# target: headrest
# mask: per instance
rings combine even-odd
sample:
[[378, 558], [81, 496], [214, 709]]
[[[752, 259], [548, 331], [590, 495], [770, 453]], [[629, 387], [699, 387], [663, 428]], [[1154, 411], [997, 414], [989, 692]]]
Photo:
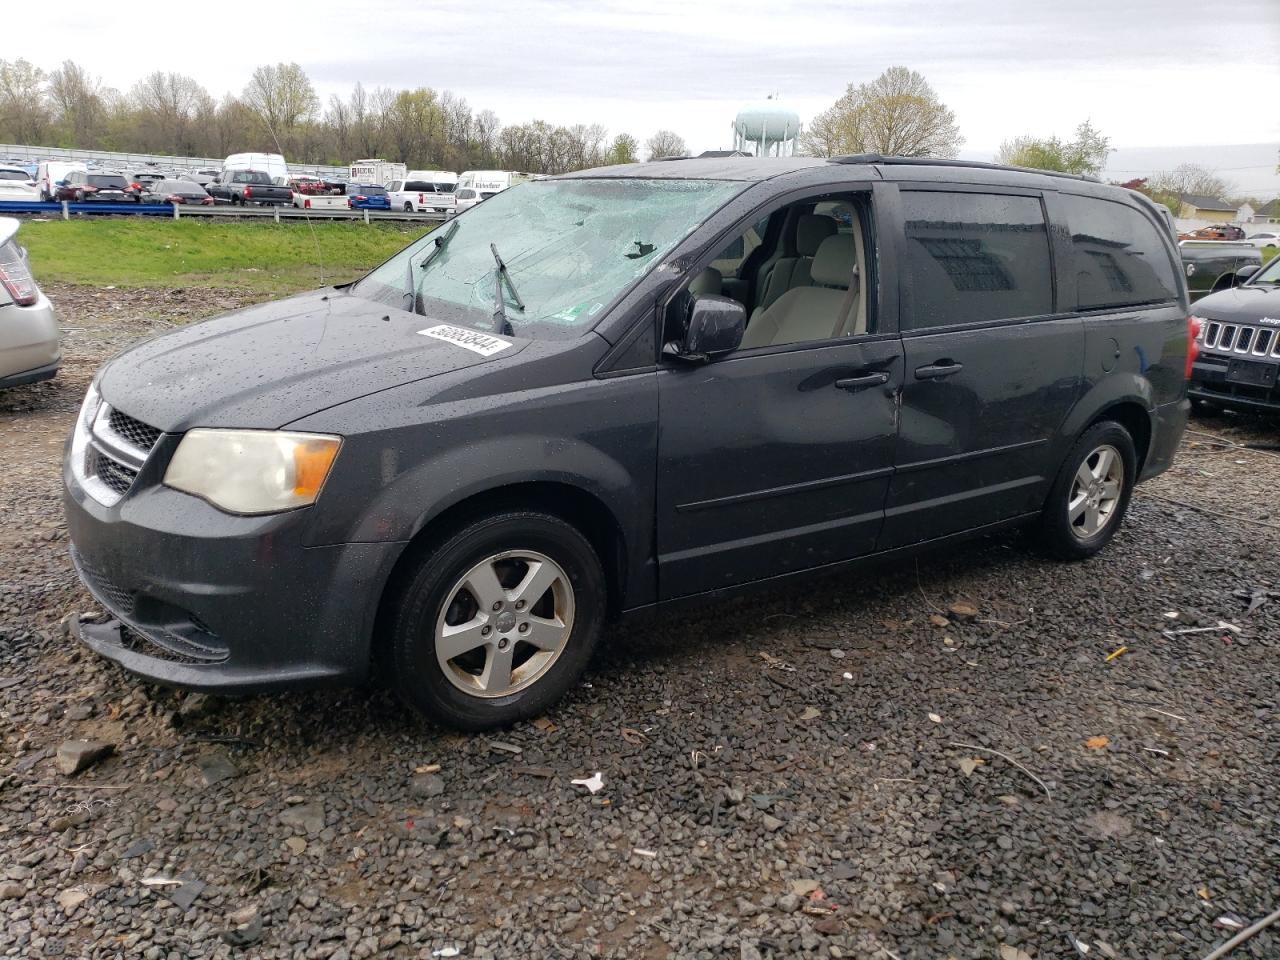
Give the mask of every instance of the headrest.
[[697, 275], [690, 283], [688, 287], [689, 293], [696, 295], [720, 295], [722, 288], [722, 274], [718, 269], [708, 266]]
[[837, 232], [836, 220], [828, 216], [813, 214], [803, 214], [798, 217], [796, 228], [796, 247], [798, 256], [811, 257], [815, 255], [823, 240]]
[[823, 240], [817, 250], [810, 271], [812, 283], [818, 286], [848, 288], [851, 282], [856, 260], [856, 254], [854, 240], [852, 234], [836, 234]]

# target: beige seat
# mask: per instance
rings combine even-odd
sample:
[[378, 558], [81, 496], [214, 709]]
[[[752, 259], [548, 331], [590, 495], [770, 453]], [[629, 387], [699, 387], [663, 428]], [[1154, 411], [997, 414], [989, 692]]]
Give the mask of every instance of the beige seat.
[[865, 309], [859, 279], [860, 244], [854, 239], [861, 234], [836, 234], [823, 240], [816, 253], [811, 268], [812, 286], [798, 287], [787, 291], [772, 305], [750, 321], [740, 346], [748, 348], [831, 338], [835, 336], [865, 332]]
[[723, 278], [721, 271], [709, 266], [704, 269], [689, 283], [688, 288], [689, 293], [695, 295], [718, 295], [722, 294]]
[[814, 257], [822, 241], [838, 232], [836, 221], [830, 216], [811, 214], [801, 214], [797, 219], [795, 230], [795, 243], [797, 256], [781, 258], [774, 263], [762, 296], [757, 306], [757, 310], [767, 309], [786, 292], [797, 287], [808, 286], [811, 282], [811, 268]]

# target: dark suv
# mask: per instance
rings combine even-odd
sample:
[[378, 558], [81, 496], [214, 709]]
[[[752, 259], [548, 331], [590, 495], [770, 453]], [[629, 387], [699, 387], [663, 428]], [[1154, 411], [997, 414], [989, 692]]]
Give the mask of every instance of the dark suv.
[[147, 341], [105, 365], [90, 388], [68, 446], [64, 475], [73, 559], [87, 586], [116, 619], [80, 628], [87, 645], [140, 675], [188, 687], [245, 692], [304, 682], [364, 680], [379, 663], [407, 700], [444, 722], [475, 730], [538, 714], [572, 685], [609, 620], [836, 569], [1015, 525], [1032, 525], [1047, 549], [1064, 558], [1090, 557], [1117, 532], [1135, 482], [1166, 470], [1185, 427], [1191, 326], [1173, 238], [1162, 212], [1139, 194], [1081, 179], [963, 163], [860, 156], [824, 159], [692, 159], [614, 167], [527, 183], [502, 192], [410, 246], [357, 282], [247, 309]]
[[1190, 393], [1194, 405], [1280, 413], [1280, 257], [1276, 257], [1264, 266], [1251, 265], [1235, 272], [1244, 282], [1232, 288], [1222, 290], [1198, 301], [1194, 309], [1199, 316], [1201, 352], [1193, 366]]

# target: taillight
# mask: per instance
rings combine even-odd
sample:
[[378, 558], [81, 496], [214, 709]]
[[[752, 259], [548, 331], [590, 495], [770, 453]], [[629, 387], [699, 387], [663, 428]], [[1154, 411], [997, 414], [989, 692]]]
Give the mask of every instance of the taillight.
[[355, 198], [356, 201], [363, 202], [367, 201], [367, 197], [363, 195], [357, 195]]
[[250, 199], [252, 196], [252, 189], [249, 185], [244, 188], [243, 197], [246, 199]]
[[304, 200], [304, 209], [311, 209], [311, 201], [309, 197]]
[[38, 298], [39, 293], [26, 261], [22, 256], [16, 243], [12, 240], [0, 245], [0, 281], [15, 303], [24, 306], [34, 304]]
[[418, 202], [420, 205], [424, 203], [424, 195], [420, 193], [418, 196]]
[[1193, 365], [1200, 355], [1201, 349], [1201, 344], [1206, 326], [1205, 322], [1201, 318], [1191, 315], [1188, 319], [1187, 335], [1188, 341], [1184, 377], [1187, 381], [1191, 378]]

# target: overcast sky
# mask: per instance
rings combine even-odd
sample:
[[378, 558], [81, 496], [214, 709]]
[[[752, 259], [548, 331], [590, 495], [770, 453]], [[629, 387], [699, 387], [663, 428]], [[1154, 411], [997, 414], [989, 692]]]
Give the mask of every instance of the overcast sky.
[[[354, 85], [451, 89], [477, 109], [492, 108], [504, 123], [540, 118], [556, 123], [597, 122], [644, 139], [661, 126], [675, 129], [696, 150], [731, 145], [730, 122], [741, 104], [776, 93], [806, 120], [833, 102], [848, 83], [872, 79], [889, 65], [903, 64], [923, 73], [957, 116], [969, 156], [988, 158], [1005, 138], [1019, 134], [1067, 134], [1088, 117], [1120, 148], [1280, 143], [1280, 0], [804, 0], [595, 0], [589, 3], [554, 0], [360, 0], [311, 0], [305, 4], [172, 8], [169, 20], [207, 26], [167, 47], [161, 33], [123, 56], [118, 41], [128, 8], [93, 0], [59, 3], [58, 30], [15, 31], [0, 41], [0, 57], [23, 56], [49, 69], [69, 56], [120, 90], [157, 68], [191, 74], [216, 95], [240, 90], [255, 65], [294, 59], [306, 69], [324, 100]], [[1232, 170], [1235, 181], [1274, 181], [1273, 169]], [[246, 29], [237, 29], [227, 10], [245, 10]], [[1250, 111], [1267, 97], [1271, 105]]]

